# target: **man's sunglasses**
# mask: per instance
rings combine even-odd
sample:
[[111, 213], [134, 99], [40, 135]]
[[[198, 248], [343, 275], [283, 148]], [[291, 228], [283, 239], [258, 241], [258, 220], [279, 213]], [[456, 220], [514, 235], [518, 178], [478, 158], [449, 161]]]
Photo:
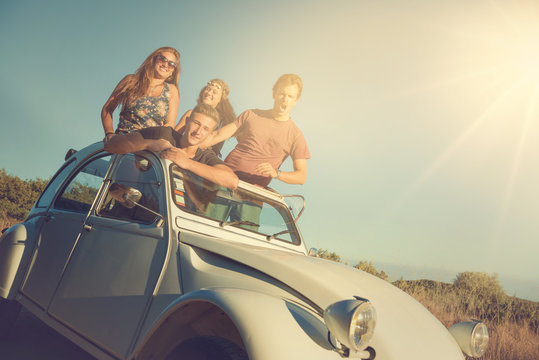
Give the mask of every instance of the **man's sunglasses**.
[[170, 67], [176, 68], [177, 66], [177, 64], [173, 61], [169, 60], [164, 56], [160, 54], [159, 54], [157, 55], [156, 56], [157, 60], [161, 62], [165, 63]]

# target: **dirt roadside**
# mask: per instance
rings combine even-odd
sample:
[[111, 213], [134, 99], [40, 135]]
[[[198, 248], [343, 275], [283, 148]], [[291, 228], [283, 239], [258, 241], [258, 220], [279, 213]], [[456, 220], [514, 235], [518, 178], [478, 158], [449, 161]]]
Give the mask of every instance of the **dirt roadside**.
[[23, 308], [12, 331], [4, 338], [0, 340], [0, 358], [3, 360], [94, 360], [96, 359], [47, 326], [41, 321], [29, 312]]

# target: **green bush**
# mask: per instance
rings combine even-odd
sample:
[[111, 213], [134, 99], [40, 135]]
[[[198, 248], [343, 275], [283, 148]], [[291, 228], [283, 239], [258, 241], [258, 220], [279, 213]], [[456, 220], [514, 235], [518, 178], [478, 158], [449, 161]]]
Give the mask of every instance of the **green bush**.
[[458, 274], [454, 281], [454, 285], [458, 293], [461, 297], [463, 301], [464, 310], [469, 313], [473, 313], [482, 318], [488, 318], [494, 320], [501, 320], [500, 316], [505, 317], [503, 313], [507, 303], [508, 297], [505, 293], [499, 282], [496, 274], [491, 275], [479, 272], [464, 272]]
[[[388, 276], [383, 270], [379, 272], [373, 265], [372, 261], [366, 262], [368, 261], [359, 261], [354, 267], [360, 270], [364, 271], [368, 273], [376, 276], [384, 280], [387, 280]], [[326, 249], [318, 249], [315, 256], [321, 258], [337, 262], [341, 262], [341, 257], [337, 254]]]
[[10, 220], [22, 221], [35, 202], [47, 183], [47, 181], [42, 179], [26, 180], [22, 180], [18, 177], [9, 175], [4, 169], [0, 169], [0, 220]]
[[316, 253], [316, 257], [317, 257], [333, 261], [337, 262], [341, 262], [341, 259], [339, 255], [338, 255], [334, 252], [330, 252], [326, 249], [318, 249]]
[[384, 280], [388, 280], [388, 276], [383, 270], [379, 272], [374, 266], [372, 262], [373, 261], [366, 262], [368, 261], [359, 261], [354, 267], [361, 270], [373, 275], [374, 275]]

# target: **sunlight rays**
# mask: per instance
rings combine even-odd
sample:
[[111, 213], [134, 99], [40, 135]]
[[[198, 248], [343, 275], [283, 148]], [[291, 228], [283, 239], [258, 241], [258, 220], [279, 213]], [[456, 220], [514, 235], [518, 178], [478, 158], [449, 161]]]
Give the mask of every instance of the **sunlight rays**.
[[498, 216], [493, 233], [493, 242], [495, 243], [499, 240], [501, 229], [505, 221], [505, 218], [509, 207], [509, 203], [513, 193], [522, 159], [524, 146], [526, 143], [526, 138], [528, 134], [528, 131], [533, 121], [537, 121], [537, 104], [538, 100], [539, 83], [536, 83], [534, 89], [530, 98], [528, 107], [520, 135], [517, 143], [516, 148], [508, 178], [506, 188], [504, 192], [498, 213]]
[[527, 135], [532, 121], [536, 118], [537, 94], [539, 83], [539, 6], [531, 4], [520, 8], [507, 4], [491, 1], [490, 4], [496, 15], [492, 20], [480, 25], [470, 22], [470, 18], [463, 20], [463, 26], [441, 29], [433, 23], [433, 27], [452, 35], [456, 52], [471, 48], [477, 51], [470, 53], [461, 52], [463, 56], [469, 56], [472, 63], [479, 60], [484, 60], [485, 68], [472, 71], [461, 71], [462, 75], [451, 77], [417, 87], [412, 87], [405, 91], [388, 97], [385, 101], [434, 91], [438, 89], [474, 80], [472, 90], [486, 91], [487, 82], [480, 80], [494, 76], [502, 76], [511, 80], [507, 87], [495, 98], [490, 103], [476, 119], [466, 128], [440, 153], [396, 200], [390, 208], [392, 212], [400, 208], [421, 189], [428, 180], [468, 141], [477, 134], [480, 127], [488, 126], [490, 117], [494, 121], [497, 109], [501, 111], [523, 98], [520, 92], [512, 99], [507, 99], [525, 84], [526, 88], [523, 93], [528, 95], [527, 85], [532, 85], [531, 95], [519, 138], [515, 140], [515, 153], [509, 169], [506, 187], [501, 192], [501, 203], [497, 223], [501, 223], [512, 197], [522, 158]]
[[397, 200], [392, 207], [393, 210], [400, 208], [409, 198], [415, 194], [418, 190], [451, 156], [485, 121], [509, 95], [515, 91], [526, 80], [524, 76], [515, 81], [512, 86], [507, 89], [490, 104], [479, 117], [452, 142], [427, 168], [419, 177]]
[[473, 80], [483, 77], [490, 76], [510, 67], [514, 66], [514, 63], [505, 63], [482, 69], [473, 71], [460, 75], [421, 85], [416, 87], [412, 87], [406, 90], [387, 96], [385, 96], [377, 101], [372, 101], [375, 103], [385, 103], [396, 100], [407, 98], [416, 95], [422, 94], [443, 88]]

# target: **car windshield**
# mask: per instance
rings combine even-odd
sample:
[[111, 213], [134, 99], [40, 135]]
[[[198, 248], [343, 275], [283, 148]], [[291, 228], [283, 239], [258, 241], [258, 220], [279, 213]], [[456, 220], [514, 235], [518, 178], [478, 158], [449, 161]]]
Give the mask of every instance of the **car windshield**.
[[275, 239], [299, 245], [300, 241], [294, 221], [289, 209], [285, 203], [255, 193], [255, 192], [240, 188], [233, 190], [217, 185], [190, 172], [182, 169], [175, 165], [171, 165], [171, 172], [173, 201], [180, 208], [185, 211], [197, 214], [216, 221], [220, 227], [237, 227], [263, 235], [269, 240]]

